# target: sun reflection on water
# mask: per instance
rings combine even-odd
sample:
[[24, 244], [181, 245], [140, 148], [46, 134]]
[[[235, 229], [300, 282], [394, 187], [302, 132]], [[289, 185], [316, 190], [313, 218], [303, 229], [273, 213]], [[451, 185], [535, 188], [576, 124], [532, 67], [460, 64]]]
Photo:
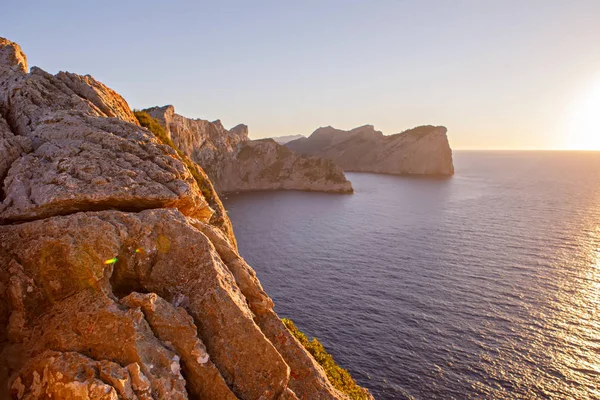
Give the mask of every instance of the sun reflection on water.
[[553, 316], [552, 324], [554, 329], [550, 329], [556, 340], [557, 349], [547, 349], [555, 355], [551, 368], [561, 377], [554, 386], [557, 392], [571, 398], [600, 398], [600, 391], [597, 385], [600, 374], [600, 334], [598, 316], [600, 305], [600, 226], [594, 223], [599, 220], [600, 213], [597, 208], [588, 213], [588, 226], [575, 227], [574, 235], [578, 231], [587, 233], [578, 236], [579, 252], [570, 252], [570, 257], [564, 259], [557, 269], [556, 283], [558, 287], [556, 303], [557, 312]]
[[529, 398], [600, 399], [600, 206], [600, 189], [595, 197], [599, 203], [590, 201], [588, 210], [573, 210], [571, 218], [562, 225], [552, 227], [555, 237], [561, 239], [549, 243], [544, 258], [536, 260], [534, 281], [522, 283], [524, 291], [515, 302], [519, 311], [510, 316], [504, 329], [510, 326], [515, 327], [498, 340], [498, 348], [485, 347], [480, 355], [481, 364], [493, 383], [492, 390], [476, 383], [478, 391], [495, 398]]

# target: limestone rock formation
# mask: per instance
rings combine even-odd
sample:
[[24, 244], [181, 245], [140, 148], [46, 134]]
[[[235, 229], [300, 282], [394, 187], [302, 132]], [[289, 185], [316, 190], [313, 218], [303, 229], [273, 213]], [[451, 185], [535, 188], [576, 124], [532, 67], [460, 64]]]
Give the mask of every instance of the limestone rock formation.
[[10, 68], [24, 72], [28, 72], [28, 65], [26, 57], [19, 45], [4, 38], [0, 37], [0, 64], [5, 68]]
[[345, 131], [329, 127], [319, 128], [307, 138], [303, 138], [286, 143], [286, 147], [300, 154], [314, 155], [330, 159], [347, 171], [367, 172], [404, 175], [452, 175], [454, 171], [452, 153], [447, 136], [447, 128], [440, 126], [422, 126], [389, 136], [383, 135], [380, 131], [376, 131], [372, 125], [366, 125], [349, 131]]
[[150, 132], [136, 124], [127, 103], [116, 93], [91, 77], [64, 73], [52, 76], [35, 67], [27, 74], [26, 59], [16, 44], [0, 39], [0, 177], [3, 183], [0, 211], [0, 398], [27, 399], [49, 398], [72, 399], [342, 399], [346, 397], [334, 388], [319, 365], [289, 333], [273, 310], [273, 302], [263, 290], [252, 268], [239, 256], [228, 218], [215, 192], [200, 168], [193, 172], [171, 147], [161, 144]]
[[65, 72], [61, 72], [56, 76], [79, 96], [89, 101], [103, 112], [107, 117], [115, 117], [138, 125], [137, 120], [125, 100], [113, 90], [101, 83], [97, 81], [90, 75], [82, 76], [76, 74]]
[[347, 181], [342, 170], [332, 162], [315, 157], [297, 155], [270, 139], [256, 140], [249, 140], [247, 125], [239, 125], [228, 131], [224, 128], [219, 120], [212, 122], [199, 119], [190, 119], [176, 114], [173, 105], [143, 110], [159, 121], [173, 141], [180, 149], [205, 170], [219, 192], [251, 191], [256, 190], [297, 190], [347, 193], [352, 192], [351, 182]]

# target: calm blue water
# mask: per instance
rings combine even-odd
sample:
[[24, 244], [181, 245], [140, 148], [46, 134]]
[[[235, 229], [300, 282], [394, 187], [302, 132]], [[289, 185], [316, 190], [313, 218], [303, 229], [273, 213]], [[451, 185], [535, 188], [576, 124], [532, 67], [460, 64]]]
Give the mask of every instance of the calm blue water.
[[448, 180], [419, 179], [358, 173], [347, 174], [355, 189], [354, 196], [296, 192], [249, 193], [230, 196], [225, 202], [234, 226], [241, 253], [256, 270], [262, 283], [275, 302], [278, 314], [292, 318], [303, 331], [320, 339], [338, 362], [379, 399], [524, 398], [600, 398], [600, 153], [506, 152], [455, 152], [456, 175]]

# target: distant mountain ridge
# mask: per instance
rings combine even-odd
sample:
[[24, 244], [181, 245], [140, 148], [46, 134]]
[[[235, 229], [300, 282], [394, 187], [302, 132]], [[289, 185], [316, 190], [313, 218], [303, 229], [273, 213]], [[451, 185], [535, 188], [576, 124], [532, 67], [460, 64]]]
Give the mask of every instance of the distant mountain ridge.
[[367, 172], [404, 175], [453, 175], [454, 171], [452, 153], [447, 136], [447, 129], [442, 126], [433, 126], [429, 125], [421, 126], [396, 134], [387, 136], [376, 130], [373, 125], [365, 125], [348, 131], [337, 129], [330, 126], [318, 128], [307, 138], [302, 138], [286, 143], [285, 146], [299, 154], [320, 156], [332, 160], [346, 171]]

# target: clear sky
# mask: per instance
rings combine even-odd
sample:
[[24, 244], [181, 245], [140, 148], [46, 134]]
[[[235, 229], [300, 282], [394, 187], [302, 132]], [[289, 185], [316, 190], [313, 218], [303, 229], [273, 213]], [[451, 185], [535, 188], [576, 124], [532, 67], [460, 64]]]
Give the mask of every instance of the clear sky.
[[318, 127], [331, 125], [344, 130], [369, 123], [389, 135], [417, 125], [430, 124], [448, 126], [451, 145], [456, 149], [600, 148], [600, 0], [440, 0], [354, 1], [350, 0], [278, 1], [71, 1], [13, 1], [3, 5], [0, 35], [21, 44], [31, 63], [55, 74], [60, 70], [92, 75], [123, 95], [133, 108], [172, 104], [182, 116], [221, 120], [227, 128], [242, 122], [249, 125], [252, 138], [302, 133], [308, 135]]

